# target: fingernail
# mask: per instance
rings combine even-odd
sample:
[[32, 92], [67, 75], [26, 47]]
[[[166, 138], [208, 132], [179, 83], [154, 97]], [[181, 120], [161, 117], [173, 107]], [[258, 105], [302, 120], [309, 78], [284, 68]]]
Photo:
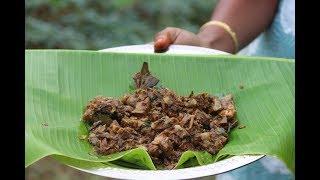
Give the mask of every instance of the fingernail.
[[161, 36], [157, 37], [156, 41], [163, 41], [165, 38], [165, 36]]

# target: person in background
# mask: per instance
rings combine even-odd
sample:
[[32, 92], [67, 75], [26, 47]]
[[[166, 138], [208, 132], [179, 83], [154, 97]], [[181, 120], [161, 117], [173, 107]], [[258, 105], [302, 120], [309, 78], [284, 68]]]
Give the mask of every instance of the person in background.
[[[155, 52], [163, 52], [172, 44], [187, 45], [203, 47], [215, 49], [235, 54], [254, 56], [264, 56], [295, 59], [295, 4], [294, 0], [220, 0], [212, 14], [211, 20], [203, 25], [196, 34], [183, 29], [172, 27], [166, 28], [155, 35], [154, 40], [154, 48]], [[217, 176], [216, 179], [221, 180], [248, 179], [254, 179], [259, 178], [260, 180], [269, 179], [294, 179], [293, 175], [280, 160], [270, 157], [265, 157], [260, 160], [248, 165]]]
[[235, 54], [237, 53], [255, 56], [267, 56], [285, 58], [295, 58], [295, 4], [294, 0], [223, 0], [218, 2], [210, 21], [206, 23], [200, 28], [198, 33], [196, 34], [183, 29], [172, 27], [168, 27], [156, 34], [154, 38], [154, 47], [156, 52], [164, 51], [172, 44], [187, 45], [205, 47], [219, 50]]

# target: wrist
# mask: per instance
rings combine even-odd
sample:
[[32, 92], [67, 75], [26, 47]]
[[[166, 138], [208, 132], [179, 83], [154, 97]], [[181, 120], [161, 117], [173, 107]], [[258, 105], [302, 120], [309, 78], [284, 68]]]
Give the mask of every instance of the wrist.
[[235, 50], [234, 42], [228, 33], [223, 29], [217, 26], [208, 26], [202, 29], [201, 29], [197, 35], [199, 37], [201, 44], [201, 46], [205, 47], [219, 50], [224, 51], [230, 53], [237, 53], [233, 51]]

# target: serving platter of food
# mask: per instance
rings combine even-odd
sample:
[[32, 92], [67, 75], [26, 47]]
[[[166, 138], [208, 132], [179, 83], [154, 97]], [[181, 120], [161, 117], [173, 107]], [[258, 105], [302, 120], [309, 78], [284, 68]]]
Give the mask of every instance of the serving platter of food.
[[[282, 78], [282, 70], [292, 75], [294, 64], [284, 59], [234, 56], [221, 51], [193, 46], [173, 45], [164, 53], [154, 53], [152, 44], [145, 44], [104, 49], [97, 52], [93, 51], [52, 50], [43, 51], [31, 50], [26, 52], [27, 66], [26, 109], [26, 167], [41, 158], [50, 155], [62, 163], [82, 171], [106, 177], [121, 179], [189, 179], [215, 175], [247, 165], [268, 155], [282, 159], [290, 169], [294, 169], [293, 162], [294, 153], [293, 142], [289, 135], [294, 133], [293, 116], [293, 92], [289, 88], [293, 83], [292, 77]], [[45, 67], [51, 67], [51, 71], [45, 71]], [[265, 77], [265, 73], [273, 75]]]
[[[189, 142], [192, 147], [176, 148], [174, 152], [170, 148], [173, 144], [162, 144], [159, 142], [171, 142], [165, 140], [166, 138], [175, 140], [177, 142], [173, 145], [181, 147], [188, 145], [186, 138], [182, 137], [192, 132], [206, 132], [202, 129], [190, 128], [191, 124], [187, 128], [189, 132], [181, 128], [178, 122], [172, 122], [177, 118], [165, 119], [154, 118], [159, 120], [151, 123], [143, 115], [140, 120], [136, 118], [130, 121], [130, 117], [122, 121], [125, 122], [128, 128], [128, 122], [130, 128], [137, 126], [138, 122], [143, 125], [150, 123], [150, 130], [160, 129], [161, 134], [153, 135], [157, 132], [147, 131], [138, 139], [145, 138], [143, 139], [150, 142], [146, 145], [149, 149], [150, 154], [152, 154], [157, 165], [164, 165], [166, 170], [147, 171], [143, 170], [122, 170], [111, 168], [105, 168], [94, 170], [84, 170], [84, 171], [95, 174], [109, 177], [129, 179], [138, 179], [143, 178], [152, 179], [156, 178], [173, 179], [193, 178], [219, 174], [251, 163], [263, 157], [265, 155], [250, 155], [236, 156], [222, 160], [219, 162], [195, 168], [179, 169], [173, 169], [182, 153], [187, 150], [198, 146], [208, 148], [203, 150], [209, 151], [214, 155], [221, 147], [215, 147], [214, 143], [219, 141], [218, 146], [224, 144], [227, 138], [222, 135], [212, 142], [206, 141], [201, 141], [200, 136], [211, 136], [207, 133], [203, 133], [193, 134]], [[110, 136], [110, 130], [112, 131], [112, 127], [116, 126], [120, 127], [118, 123], [109, 122], [108, 126], [112, 125], [107, 131], [105, 128], [105, 123], [101, 123], [97, 117], [92, 117], [96, 109], [93, 107], [98, 107], [97, 103], [101, 103], [105, 105], [110, 105], [111, 110], [113, 105], [118, 105], [119, 101], [115, 100], [116, 102], [105, 97], [98, 97], [90, 102], [84, 115], [84, 119], [88, 121], [94, 121], [99, 123], [91, 123], [95, 126], [90, 141], [93, 139], [95, 145], [102, 149], [102, 153], [106, 154], [114, 151], [115, 147], [103, 147], [95, 141], [97, 136], [96, 134], [98, 130], [105, 132]], [[159, 94], [159, 96], [164, 97], [163, 102], [151, 102], [152, 106], [157, 106], [157, 104], [164, 104], [168, 103], [177, 104], [182, 103], [181, 98], [169, 89], [152, 89], [152, 88], [145, 91], [136, 91], [134, 95], [121, 97], [126, 104], [129, 102], [142, 104], [149, 100], [144, 98], [144, 101], [136, 102], [135, 98], [139, 99], [148, 93], [153, 95]], [[164, 53], [173, 54], [229, 54], [222, 51], [200, 47], [180, 45], [173, 45]], [[149, 53], [153, 53], [153, 47], [150, 43], [146, 45], [139, 45], [125, 46], [100, 50], [104, 52]], [[137, 76], [141, 76], [144, 69], [148, 66], [143, 66], [140, 73], [135, 74], [134, 78], [136, 87], [140, 89], [152, 87], [160, 80], [152, 80], [155, 78], [150, 74], [149, 69], [145, 69], [145, 71], [153, 78], [144, 77], [147, 81], [139, 82]], [[207, 107], [200, 107], [210, 104], [210, 98], [207, 94], [199, 94], [193, 98], [191, 98], [192, 94], [188, 97], [183, 97], [187, 107], [192, 105], [190, 98], [196, 101], [197, 98], [199, 102], [203, 103], [199, 105], [201, 110]], [[235, 114], [230, 115], [227, 119], [224, 115], [226, 125], [231, 125], [221, 128], [217, 123], [216, 131], [212, 130], [215, 135], [220, 130], [225, 133], [235, 126], [236, 126]], [[232, 100], [232, 95], [228, 95], [220, 99], [227, 105], [231, 104], [231, 108], [227, 111], [235, 111]], [[193, 121], [195, 115], [188, 114], [180, 118], [183, 121]], [[141, 114], [146, 113], [142, 110], [147, 108], [140, 105], [136, 109], [128, 110], [135, 111]], [[197, 112], [204, 112], [196, 108], [192, 113], [198, 116], [211, 116], [205, 113], [201, 114]], [[168, 118], [170, 111], [159, 116]], [[176, 100], [179, 98], [180, 102], [174, 102], [168, 97], [171, 97]], [[183, 112], [187, 111], [182, 108], [177, 111]], [[159, 115], [159, 111], [155, 111], [154, 116]], [[104, 142], [106, 146], [110, 146], [111, 143]], [[121, 139], [113, 140], [117, 142], [125, 140]], [[177, 132], [182, 138], [178, 136], [174, 137]], [[165, 158], [160, 160], [159, 156], [163, 156]], [[133, 139], [126, 142], [132, 143]], [[127, 149], [132, 149], [129, 144]], [[159, 153], [159, 151], [168, 152], [166, 153]], [[151, 107], [149, 111], [156, 109]], [[209, 143], [200, 145], [199, 142], [204, 143]], [[126, 144], [122, 144], [122, 148], [126, 146]], [[150, 141], [150, 136], [154, 138]], [[217, 103], [212, 103], [212, 99], [211, 104], [219, 104]], [[148, 79], [150, 83], [148, 87]], [[89, 113], [91, 117], [87, 117]], [[198, 118], [203, 120], [206, 118]], [[164, 147], [168, 149], [160, 149]], [[213, 99], [218, 97], [211, 97]], [[197, 126], [200, 128], [204, 126]], [[223, 111], [226, 112], [227, 108]], [[115, 132], [111, 132], [111, 133], [116, 134]], [[123, 130], [121, 133], [125, 133]], [[109, 149], [104, 151], [103, 149]]]

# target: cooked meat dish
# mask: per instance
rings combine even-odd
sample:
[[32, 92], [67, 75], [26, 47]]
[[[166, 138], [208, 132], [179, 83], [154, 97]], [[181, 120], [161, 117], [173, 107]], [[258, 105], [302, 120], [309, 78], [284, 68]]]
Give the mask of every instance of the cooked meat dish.
[[127, 94], [119, 99], [108, 97], [98, 96], [91, 100], [85, 108], [82, 120], [90, 125], [88, 140], [93, 146], [95, 151], [101, 155], [106, 155], [131, 149], [142, 146], [146, 148], [155, 165], [167, 169], [171, 169], [175, 167], [182, 153], [188, 150], [205, 151], [215, 155], [228, 142], [228, 134], [232, 128], [237, 125], [235, 105], [231, 94], [221, 97], [210, 95], [206, 93], [196, 94], [192, 93], [188, 96], [180, 96], [170, 89], [156, 86], [159, 80], [153, 76], [149, 72], [147, 63], [144, 63], [142, 70], [133, 76], [136, 90], [133, 93]]

